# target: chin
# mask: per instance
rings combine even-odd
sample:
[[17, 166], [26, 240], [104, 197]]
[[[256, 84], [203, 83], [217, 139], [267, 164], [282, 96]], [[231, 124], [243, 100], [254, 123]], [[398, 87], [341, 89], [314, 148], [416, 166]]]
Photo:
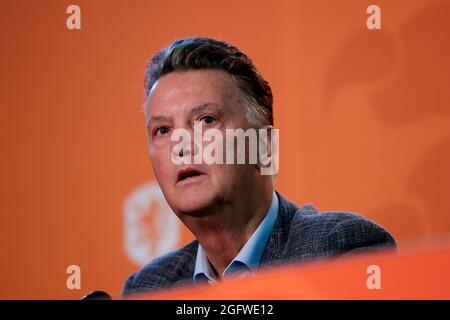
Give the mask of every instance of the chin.
[[211, 207], [214, 202], [214, 197], [211, 190], [206, 191], [202, 190], [195, 190], [196, 188], [189, 189], [179, 192], [174, 196], [174, 200], [172, 208], [177, 213], [186, 215], [199, 216], [203, 215], [207, 209]]

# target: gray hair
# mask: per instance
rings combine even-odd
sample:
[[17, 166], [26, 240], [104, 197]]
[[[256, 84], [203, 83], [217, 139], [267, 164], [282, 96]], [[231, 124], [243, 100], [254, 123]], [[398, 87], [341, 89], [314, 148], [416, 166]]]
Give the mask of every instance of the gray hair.
[[271, 89], [268, 83], [260, 74], [251, 60], [242, 52], [237, 48], [225, 42], [209, 38], [193, 38], [179, 39], [161, 50], [152, 57], [148, 63], [145, 75], [145, 93], [148, 97], [153, 86], [162, 76], [175, 71], [184, 71], [204, 69], [216, 69], [226, 71], [232, 78], [239, 90], [239, 95], [240, 101], [246, 108], [245, 114], [249, 123], [256, 126], [273, 125], [273, 98]]

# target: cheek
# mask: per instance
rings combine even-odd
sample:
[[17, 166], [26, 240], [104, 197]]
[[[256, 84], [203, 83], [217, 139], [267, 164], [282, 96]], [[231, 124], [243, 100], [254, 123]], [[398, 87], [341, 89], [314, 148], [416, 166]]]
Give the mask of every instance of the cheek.
[[215, 182], [221, 184], [228, 185], [239, 177], [239, 167], [236, 165], [224, 164], [222, 165], [214, 165], [211, 167], [210, 174]]
[[230, 185], [239, 185], [253, 182], [253, 174], [255, 170], [255, 165], [241, 164], [235, 164], [233, 165], [226, 165], [226, 168], [224, 170], [224, 177]]
[[151, 153], [151, 161], [154, 173], [156, 177], [159, 181], [163, 183], [168, 180], [169, 180], [173, 171], [173, 166], [171, 163], [170, 155], [168, 155], [168, 151], [163, 150], [159, 149], [154, 149]]

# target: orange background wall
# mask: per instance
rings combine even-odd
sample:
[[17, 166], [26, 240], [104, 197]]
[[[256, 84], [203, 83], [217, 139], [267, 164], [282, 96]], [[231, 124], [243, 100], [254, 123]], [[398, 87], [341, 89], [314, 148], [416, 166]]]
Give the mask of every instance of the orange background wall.
[[[216, 37], [234, 43], [250, 56], [271, 85], [274, 93], [275, 122], [280, 131], [281, 154], [277, 189], [298, 204], [312, 203], [321, 210], [344, 210], [358, 212], [380, 223], [393, 233], [401, 247], [407, 243], [426, 244], [434, 237], [450, 234], [450, 1], [229, 1], [89, 1], [12, 0], [0, 2], [1, 71], [0, 76], [0, 215], [0, 254], [0, 298], [78, 298], [92, 290], [105, 290], [117, 296], [127, 275], [139, 268], [124, 243], [128, 233], [126, 203], [145, 183], [155, 187], [148, 154], [144, 117], [140, 110], [143, 100], [143, 74], [147, 59], [158, 49], [178, 37], [194, 35]], [[185, 228], [171, 230], [179, 236], [169, 247], [155, 250], [166, 216], [157, 213], [164, 204], [143, 195], [138, 224], [145, 227], [135, 243], [152, 243], [152, 255], [180, 246], [193, 238]], [[366, 9], [370, 3], [381, 6], [382, 30], [366, 29]], [[72, 264], [80, 265], [82, 289], [69, 291], [66, 287], [66, 267]], [[81, 7], [81, 30], [67, 30], [66, 9], [72, 3]]]

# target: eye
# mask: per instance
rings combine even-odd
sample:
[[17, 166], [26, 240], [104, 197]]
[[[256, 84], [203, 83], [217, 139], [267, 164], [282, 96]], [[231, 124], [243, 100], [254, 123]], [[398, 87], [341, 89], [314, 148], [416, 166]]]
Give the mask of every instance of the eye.
[[165, 135], [169, 133], [169, 128], [165, 127], [159, 127], [154, 130], [154, 135], [161, 136]]
[[213, 123], [217, 120], [212, 116], [205, 116], [200, 119], [200, 122], [201, 120], [204, 124], [208, 125]]

